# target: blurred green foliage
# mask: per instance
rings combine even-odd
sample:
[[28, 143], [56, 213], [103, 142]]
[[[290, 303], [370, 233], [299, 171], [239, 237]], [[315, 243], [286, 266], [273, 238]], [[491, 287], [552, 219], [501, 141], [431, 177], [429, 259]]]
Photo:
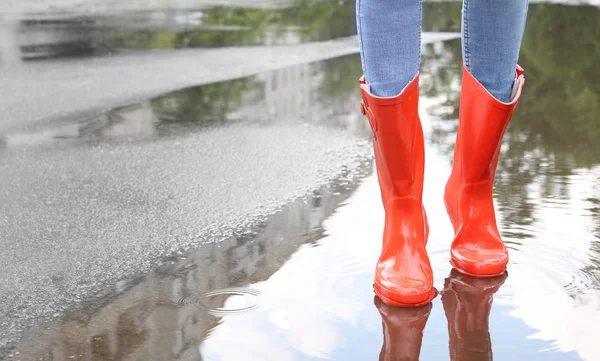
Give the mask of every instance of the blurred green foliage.
[[152, 100], [152, 106], [161, 122], [160, 126], [185, 125], [208, 126], [217, 123], [222, 123], [227, 119], [227, 114], [241, 106], [244, 102], [244, 95], [261, 89], [262, 84], [254, 78], [250, 77], [184, 89], [158, 97]]
[[599, 153], [596, 145], [600, 143], [600, 25], [600, 9], [596, 7], [579, 6], [566, 9], [562, 6], [540, 5], [530, 6], [527, 27], [524, 37], [520, 60], [526, 70], [527, 86], [517, 114], [519, 120], [511, 125], [512, 131], [526, 135], [527, 141], [522, 145], [529, 147], [544, 147], [556, 157], [572, 156], [576, 166], [588, 166], [600, 163]]
[[[133, 49], [180, 48], [193, 47], [215, 47], [249, 45], [263, 44], [268, 39], [275, 42], [289, 32], [296, 34], [301, 41], [310, 41], [325, 40], [337, 37], [353, 35], [356, 31], [354, 17], [356, 4], [352, 1], [310, 0], [297, 0], [295, 4], [291, 7], [279, 9], [266, 9], [215, 7], [203, 11], [202, 24], [210, 28], [176, 32], [124, 30], [120, 35], [122, 47]], [[223, 30], [213, 27], [223, 25]]]

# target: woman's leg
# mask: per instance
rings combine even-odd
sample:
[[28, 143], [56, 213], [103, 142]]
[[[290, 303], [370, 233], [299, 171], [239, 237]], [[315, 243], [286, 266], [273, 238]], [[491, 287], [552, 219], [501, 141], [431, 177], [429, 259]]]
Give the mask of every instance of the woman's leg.
[[415, 76], [419, 70], [420, 56], [421, 22], [421, 0], [357, 0], [357, 26], [363, 70], [366, 80], [370, 85], [372, 94], [381, 97], [392, 97], [398, 95]]
[[374, 278], [374, 291], [381, 300], [387, 304], [403, 307], [416, 307], [428, 304], [436, 295], [433, 285], [433, 274], [426, 248], [428, 233], [427, 220], [422, 202], [424, 167], [424, 147], [423, 132], [418, 113], [419, 83], [418, 75], [420, 52], [421, 0], [357, 0], [357, 18], [365, 78], [359, 81], [362, 100], [361, 111], [368, 119], [372, 130], [375, 161], [385, 215], [382, 251], [376, 266]]
[[522, 69], [517, 67], [517, 60], [526, 17], [527, 0], [463, 0], [463, 42], [464, 62], [457, 139], [455, 144], [453, 169], [446, 187], [445, 196], [446, 207], [456, 234], [451, 246], [451, 264], [460, 272], [471, 276], [488, 277], [498, 276], [505, 272], [509, 255], [497, 227], [492, 192], [503, 136], [519, 100], [525, 80]]
[[462, 20], [463, 58], [466, 69], [497, 99], [503, 102], [509, 102], [512, 88], [515, 77], [515, 71], [525, 25], [528, 4], [528, 0], [463, 0]]

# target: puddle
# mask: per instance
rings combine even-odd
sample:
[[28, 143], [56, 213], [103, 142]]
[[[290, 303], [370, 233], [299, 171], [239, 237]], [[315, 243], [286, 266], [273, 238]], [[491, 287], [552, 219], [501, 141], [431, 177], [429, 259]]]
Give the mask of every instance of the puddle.
[[367, 122], [353, 112], [360, 95], [355, 92], [354, 86], [362, 70], [355, 54], [318, 62], [298, 65], [239, 79], [182, 89], [142, 102], [112, 109], [106, 112], [84, 116], [79, 115], [55, 120], [55, 126], [47, 126], [35, 132], [11, 132], [0, 138], [0, 148], [49, 144], [72, 141], [82, 143], [116, 141], [149, 140], [185, 135], [194, 132], [204, 131], [209, 128], [221, 127], [240, 123], [261, 125], [273, 123], [281, 124], [296, 123], [313, 124], [347, 132], [366, 139], [370, 133]]
[[[402, 359], [407, 360], [491, 360], [598, 361], [600, 353], [596, 340], [600, 323], [600, 148], [600, 100], [598, 7], [571, 7], [532, 3], [521, 58], [529, 82], [505, 138], [494, 191], [499, 225], [511, 256], [508, 277], [475, 281], [452, 272], [448, 260], [452, 229], [441, 198], [448, 175], [457, 121], [460, 80], [460, 40], [427, 44], [423, 55], [421, 112], [426, 140], [427, 161], [424, 200], [430, 223], [428, 249], [435, 273], [435, 287], [441, 292], [430, 307], [413, 310], [390, 308], [375, 300], [372, 291], [373, 267], [380, 251], [383, 216], [377, 183], [370, 163], [363, 163], [353, 175], [333, 181], [309, 196], [294, 202], [240, 234], [218, 243], [205, 244], [138, 278], [118, 282], [107, 297], [86, 300], [58, 320], [30, 333], [10, 351], [6, 360], [322, 360]], [[152, 131], [133, 131], [127, 134], [149, 140], [227, 122], [262, 121], [255, 114], [294, 121], [323, 122], [361, 134], [367, 130], [348, 120], [357, 80], [345, 75], [361, 69], [357, 55], [226, 83], [177, 91], [143, 103], [144, 119], [152, 119]], [[106, 141], [122, 138], [113, 124], [126, 128], [128, 109], [119, 109], [114, 123], [89, 121], [102, 129], [91, 133], [77, 128], [72, 137], [51, 135], [51, 142], [64, 142], [65, 138]], [[448, 18], [425, 17], [426, 31], [455, 31], [461, 8], [454, 3], [426, 4], [432, 14], [448, 14]], [[318, 96], [287, 92], [277, 84], [289, 84], [290, 74], [313, 74], [306, 81]], [[218, 103], [202, 115], [202, 106]], [[4, 140], [7, 148], [21, 143]]]

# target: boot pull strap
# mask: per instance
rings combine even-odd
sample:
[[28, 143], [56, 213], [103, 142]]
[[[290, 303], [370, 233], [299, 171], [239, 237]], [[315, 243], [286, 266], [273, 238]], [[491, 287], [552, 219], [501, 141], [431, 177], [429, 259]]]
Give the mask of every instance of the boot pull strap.
[[[361, 100], [360, 105], [360, 110], [361, 114], [366, 116], [367, 114], [367, 110], [365, 105], [364, 100]], [[359, 78], [359, 85], [367, 84], [364, 75]]]
[[516, 67], [516, 73], [517, 78], [522, 75], [523, 75], [524, 71], [524, 70], [521, 66], [517, 64]]

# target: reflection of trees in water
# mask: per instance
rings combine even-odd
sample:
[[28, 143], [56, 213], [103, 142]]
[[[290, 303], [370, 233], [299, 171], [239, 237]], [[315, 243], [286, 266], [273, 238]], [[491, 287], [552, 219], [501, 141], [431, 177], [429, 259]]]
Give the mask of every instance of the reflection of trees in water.
[[188, 88], [161, 96], [152, 100], [152, 105], [161, 122], [161, 126], [177, 124], [190, 124], [206, 126], [213, 124], [222, 123], [227, 120], [227, 114], [241, 106], [245, 101], [244, 95], [253, 91], [260, 89], [261, 85], [256, 79], [250, 77], [248, 78], [242, 78], [230, 81], [217, 83], [196, 87]]
[[[527, 26], [521, 53], [520, 62], [526, 70], [527, 83], [522, 98], [505, 137], [495, 185], [496, 199], [500, 210], [508, 225], [516, 225], [515, 229], [523, 229], [534, 221], [534, 207], [530, 195], [534, 183], [540, 187], [540, 196], [547, 197], [567, 198], [569, 189], [568, 178], [574, 168], [592, 166], [600, 163], [600, 153], [595, 145], [600, 143], [600, 70], [597, 63], [600, 58], [600, 29], [597, 25], [600, 9], [593, 7], [568, 7], [538, 4], [530, 6]], [[440, 117], [447, 120], [444, 125], [435, 127], [433, 141], [446, 150], [450, 162], [457, 122], [458, 97], [449, 97], [445, 104], [452, 110]], [[439, 90], [444, 91], [458, 74], [449, 72], [432, 75], [435, 81], [429, 95], [438, 95]], [[460, 65], [460, 49], [458, 44], [448, 43], [448, 51], [453, 52], [456, 66]], [[523, 231], [512, 230], [511, 236], [518, 238], [530, 236]], [[451, 22], [446, 16], [440, 16], [441, 30]], [[424, 22], [430, 29], [437, 29], [435, 24], [434, 19]]]
[[342, 129], [350, 130], [353, 134], [366, 138], [371, 137], [371, 131], [366, 118], [357, 111], [357, 107], [360, 102], [360, 95], [358, 89], [358, 80], [362, 74], [362, 68], [359, 54], [354, 54], [346, 56], [327, 60], [320, 65], [320, 70], [323, 75], [320, 81], [315, 95], [316, 95], [319, 105], [318, 111], [322, 113], [320, 116], [315, 117], [320, 123], [336, 127]]
[[[432, 98], [438, 98], [439, 103], [434, 107], [426, 110], [432, 114], [445, 120], [458, 119], [458, 109], [460, 80], [459, 79], [462, 70], [461, 65], [461, 50], [460, 39], [448, 41], [427, 44], [422, 51], [421, 78], [421, 84], [420, 95]], [[453, 148], [453, 144], [450, 144], [451, 149]]]
[[349, 98], [358, 103], [358, 80], [362, 74], [362, 69], [360, 59], [358, 55], [351, 55], [326, 61], [323, 66], [324, 76], [320, 88], [320, 93], [328, 100], [332, 102], [347, 102]]
[[591, 146], [600, 142], [600, 69], [597, 64], [600, 59], [600, 29], [597, 22], [600, 17], [600, 9], [593, 7], [580, 7], [565, 9], [560, 6], [539, 5], [531, 7], [521, 55], [522, 62], [530, 78], [518, 112], [519, 119], [527, 119], [512, 125], [513, 129], [528, 136], [525, 143], [530, 147], [549, 147], [548, 152], [557, 158], [555, 162], [572, 163], [577, 166], [588, 166], [598, 163], [598, 153]]
[[361, 73], [360, 58], [356, 55], [350, 55], [312, 64], [304, 64], [250, 77], [184, 89], [155, 98], [151, 102], [153, 112], [159, 120], [158, 129], [160, 134], [171, 134], [179, 126], [188, 127], [221, 125], [228, 122], [249, 120], [254, 121], [301, 121], [341, 129], [349, 129], [356, 135], [362, 136], [368, 133], [365, 120], [356, 109], [359, 103], [358, 80]]

